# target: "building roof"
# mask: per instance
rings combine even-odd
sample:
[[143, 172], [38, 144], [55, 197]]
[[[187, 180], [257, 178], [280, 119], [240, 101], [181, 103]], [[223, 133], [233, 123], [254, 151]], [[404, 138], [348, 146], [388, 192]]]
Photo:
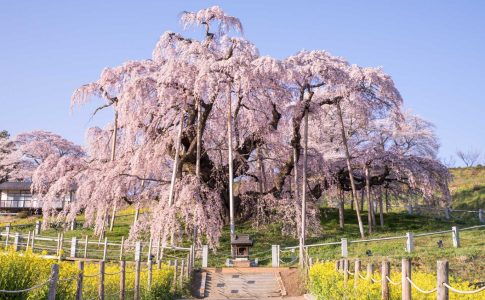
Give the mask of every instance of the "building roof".
[[250, 237], [249, 235], [236, 235], [232, 237], [231, 238], [231, 245], [251, 245], [252, 247], [253, 242]]
[[32, 182], [4, 182], [2, 183], [0, 183], [0, 190], [30, 190]]

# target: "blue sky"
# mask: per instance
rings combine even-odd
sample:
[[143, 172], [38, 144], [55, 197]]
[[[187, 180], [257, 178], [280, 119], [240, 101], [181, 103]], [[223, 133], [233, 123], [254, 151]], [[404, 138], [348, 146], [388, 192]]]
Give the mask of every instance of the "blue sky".
[[96, 80], [104, 67], [115, 66], [125, 61], [149, 58], [157, 39], [165, 30], [182, 31], [178, 21], [178, 14], [184, 10], [192, 11], [218, 4], [230, 14], [241, 18], [245, 31], [245, 37], [255, 43], [262, 54], [282, 58], [303, 49], [323, 49], [362, 66], [382, 66], [386, 72], [392, 75], [404, 98], [406, 108], [435, 123], [442, 146], [439, 156], [448, 157], [458, 149], [474, 148], [485, 152], [485, 101], [482, 90], [485, 80], [485, 1], [233, 1], [18, 1], [2, 0], [0, 6], [0, 129], [6, 129], [13, 134], [38, 129], [54, 131], [82, 145], [86, 128], [106, 122], [110, 117], [108, 112], [90, 121], [91, 106], [70, 113], [69, 102], [73, 90], [86, 83]]

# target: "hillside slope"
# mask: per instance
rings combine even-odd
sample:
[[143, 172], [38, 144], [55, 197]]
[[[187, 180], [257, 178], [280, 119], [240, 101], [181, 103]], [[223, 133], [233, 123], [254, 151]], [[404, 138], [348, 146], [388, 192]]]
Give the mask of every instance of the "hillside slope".
[[450, 184], [450, 190], [452, 194], [453, 204], [453, 208], [458, 209], [470, 209], [475, 210], [480, 208], [485, 209], [485, 167], [479, 166], [481, 167], [465, 168], [451, 168], [450, 171], [453, 178]]

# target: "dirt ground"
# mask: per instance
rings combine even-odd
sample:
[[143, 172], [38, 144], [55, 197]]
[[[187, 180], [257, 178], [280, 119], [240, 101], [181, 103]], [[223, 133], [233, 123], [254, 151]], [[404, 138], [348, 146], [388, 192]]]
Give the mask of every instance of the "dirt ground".
[[305, 289], [306, 284], [304, 278], [300, 272], [299, 268], [292, 268], [280, 271], [280, 274], [288, 296], [298, 296], [303, 295], [306, 291], [306, 287]]

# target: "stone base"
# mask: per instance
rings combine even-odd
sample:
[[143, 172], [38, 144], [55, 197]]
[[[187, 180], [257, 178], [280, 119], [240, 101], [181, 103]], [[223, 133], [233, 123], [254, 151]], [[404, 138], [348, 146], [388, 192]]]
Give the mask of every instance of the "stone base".
[[251, 267], [251, 262], [248, 260], [233, 260], [233, 266], [236, 267]]

